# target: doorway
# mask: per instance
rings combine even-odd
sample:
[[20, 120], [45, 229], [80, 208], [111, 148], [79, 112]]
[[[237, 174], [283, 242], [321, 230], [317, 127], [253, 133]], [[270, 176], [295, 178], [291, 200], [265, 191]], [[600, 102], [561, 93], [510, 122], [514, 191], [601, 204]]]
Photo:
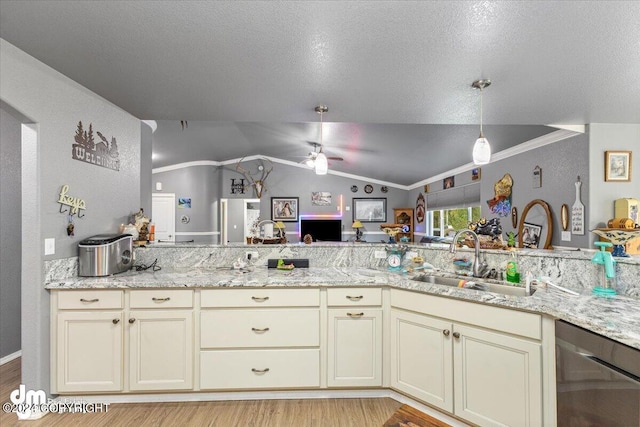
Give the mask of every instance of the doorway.
[[221, 199], [220, 225], [221, 235], [221, 244], [234, 243], [246, 243], [247, 237], [251, 237], [251, 227], [260, 217], [260, 199]]
[[174, 193], [152, 193], [152, 210], [154, 219], [156, 239], [157, 242], [175, 242], [175, 219], [176, 199]]

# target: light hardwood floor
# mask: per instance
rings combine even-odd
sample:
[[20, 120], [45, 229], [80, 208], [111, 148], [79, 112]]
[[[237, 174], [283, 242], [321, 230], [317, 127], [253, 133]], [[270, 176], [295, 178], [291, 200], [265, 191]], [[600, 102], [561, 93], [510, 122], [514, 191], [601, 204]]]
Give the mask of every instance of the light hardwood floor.
[[[308, 427], [330, 426], [334, 427], [381, 427], [402, 404], [388, 397], [378, 399], [323, 399], [202, 402], [111, 404], [107, 413], [87, 414], [49, 414], [37, 421], [18, 421], [15, 414], [0, 413], [0, 426], [5, 427], [16, 426], [25, 427], [118, 426], [135, 427], [158, 426], [275, 427], [285, 426]], [[9, 393], [18, 387], [21, 377], [20, 368], [21, 358], [0, 366], [0, 403], [9, 402]]]

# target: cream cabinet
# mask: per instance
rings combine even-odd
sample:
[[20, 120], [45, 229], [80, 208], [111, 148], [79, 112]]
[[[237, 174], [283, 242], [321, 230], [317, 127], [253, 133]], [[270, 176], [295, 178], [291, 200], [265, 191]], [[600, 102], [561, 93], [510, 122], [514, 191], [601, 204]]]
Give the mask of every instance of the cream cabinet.
[[542, 372], [541, 319], [539, 315], [515, 311], [398, 290], [391, 290], [392, 320], [391, 333], [392, 347], [391, 370], [391, 387], [481, 426], [542, 426]]
[[194, 351], [193, 322], [193, 290], [166, 290], [105, 290], [53, 291], [51, 300], [52, 333], [52, 393], [189, 390], [193, 388], [193, 357]]
[[273, 389], [288, 388], [320, 388], [320, 289], [255, 289], [209, 289], [201, 291], [201, 299], [199, 344], [200, 372], [199, 381], [201, 390]]
[[382, 292], [381, 288], [348, 288], [327, 288], [327, 304], [329, 308], [327, 312], [327, 387], [382, 387], [382, 349], [383, 335]]
[[123, 390], [123, 291], [104, 291], [84, 290], [82, 291], [54, 292], [51, 302], [52, 322], [52, 377], [51, 387], [53, 391], [69, 393], [78, 392], [115, 392]]

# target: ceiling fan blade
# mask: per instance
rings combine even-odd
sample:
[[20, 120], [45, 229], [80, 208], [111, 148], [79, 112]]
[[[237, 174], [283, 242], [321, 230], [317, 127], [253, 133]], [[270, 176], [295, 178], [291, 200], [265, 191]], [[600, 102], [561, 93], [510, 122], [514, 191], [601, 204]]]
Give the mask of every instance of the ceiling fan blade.
[[345, 160], [341, 157], [327, 156], [327, 159], [330, 160], [338, 161], [342, 161]]

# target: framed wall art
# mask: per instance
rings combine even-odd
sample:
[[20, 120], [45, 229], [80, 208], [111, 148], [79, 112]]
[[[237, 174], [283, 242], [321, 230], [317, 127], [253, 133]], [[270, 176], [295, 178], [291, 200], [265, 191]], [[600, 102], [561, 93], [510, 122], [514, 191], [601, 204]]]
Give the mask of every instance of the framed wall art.
[[353, 220], [359, 220], [362, 222], [386, 222], [386, 198], [353, 198]]
[[605, 151], [605, 181], [607, 182], [611, 181], [616, 182], [626, 182], [631, 181], [632, 157], [632, 151]]
[[272, 212], [271, 217], [272, 221], [294, 222], [298, 220], [299, 208], [298, 197], [271, 197]]

